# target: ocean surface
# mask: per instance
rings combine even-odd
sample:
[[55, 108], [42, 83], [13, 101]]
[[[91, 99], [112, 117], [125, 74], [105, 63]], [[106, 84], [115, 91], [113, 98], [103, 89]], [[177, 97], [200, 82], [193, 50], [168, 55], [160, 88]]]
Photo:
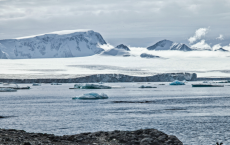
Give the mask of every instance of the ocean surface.
[[[40, 86], [33, 86], [30, 84], [18, 84], [21, 86], [31, 86], [31, 90], [19, 90], [16, 92], [0, 92], [0, 116], [9, 116], [8, 118], [0, 119], [0, 128], [13, 129], [20, 129], [29, 132], [38, 132], [59, 135], [68, 135], [87, 132], [123, 130], [133, 130], [150, 128], [154, 128], [169, 134], [177, 136], [185, 145], [211, 145], [221, 141], [226, 145], [230, 144], [230, 88], [229, 84], [225, 84], [225, 87], [207, 88], [192, 88], [191, 84], [196, 82], [190, 82], [183, 86], [170, 86], [166, 83], [105, 83], [105, 85], [126, 87], [118, 89], [91, 90], [69, 89], [75, 84], [67, 84], [57, 85], [43, 84]], [[73, 97], [89, 92], [104, 93], [108, 95], [110, 99], [98, 100], [72, 100]], [[148, 85], [155, 86], [158, 88], [144, 89], [137, 88], [142, 85]]]

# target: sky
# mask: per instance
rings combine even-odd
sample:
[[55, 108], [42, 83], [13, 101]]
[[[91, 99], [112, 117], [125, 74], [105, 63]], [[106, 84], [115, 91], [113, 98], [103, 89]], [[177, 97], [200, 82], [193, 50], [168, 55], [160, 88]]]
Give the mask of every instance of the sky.
[[146, 47], [153, 44], [162, 39], [167, 39], [178, 42], [185, 43], [191, 46], [198, 43], [202, 44], [207, 43], [212, 47], [217, 44], [224, 45], [228, 45], [230, 42], [230, 0], [0, 0], [0, 39], [8, 39], [46, 33], [56, 31], [82, 29], [91, 29], [101, 34], [106, 41], [113, 45], [123, 44], [139, 47]]

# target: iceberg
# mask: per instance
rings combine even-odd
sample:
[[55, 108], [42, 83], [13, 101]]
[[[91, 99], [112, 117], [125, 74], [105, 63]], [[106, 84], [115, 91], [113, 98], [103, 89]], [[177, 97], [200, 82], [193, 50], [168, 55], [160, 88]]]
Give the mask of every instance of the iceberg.
[[176, 80], [169, 84], [170, 85], [185, 85], [185, 82], [183, 81], [184, 82]]
[[57, 83], [51, 83], [51, 85], [61, 85], [63, 84]]
[[71, 98], [74, 100], [76, 99], [87, 100], [104, 99], [108, 99], [108, 96], [107, 95], [103, 93], [99, 95], [98, 93], [86, 93], [88, 94], [83, 94], [83, 95], [76, 97]]
[[112, 89], [110, 88], [112, 87], [103, 85], [91, 84], [87, 84], [83, 85], [79, 84], [75, 84], [74, 87], [75, 88], [69, 88], [72, 89]]
[[4, 88], [0, 88], [0, 92], [16, 92], [17, 90], [10, 88], [6, 88], [2, 87]]
[[41, 84], [37, 83], [33, 83], [32, 86], [41, 86]]

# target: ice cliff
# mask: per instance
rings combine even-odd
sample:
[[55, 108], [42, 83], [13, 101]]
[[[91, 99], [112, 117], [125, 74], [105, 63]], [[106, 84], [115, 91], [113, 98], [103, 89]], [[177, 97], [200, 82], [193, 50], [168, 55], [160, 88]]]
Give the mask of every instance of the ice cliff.
[[[31, 58], [56, 58], [71, 57], [75, 57], [88, 56], [100, 53], [104, 50], [98, 46], [101, 45], [106, 44], [105, 40], [103, 38], [99, 33], [95, 32], [92, 30], [67, 30], [65, 31], [61, 31], [44, 34], [33, 36], [19, 38], [13, 39], [0, 40], [0, 45], [1, 43], [0, 49], [8, 55], [10, 59], [19, 59], [24, 58], [22, 59]], [[0, 55], [1, 57], [1, 53], [0, 51]]]

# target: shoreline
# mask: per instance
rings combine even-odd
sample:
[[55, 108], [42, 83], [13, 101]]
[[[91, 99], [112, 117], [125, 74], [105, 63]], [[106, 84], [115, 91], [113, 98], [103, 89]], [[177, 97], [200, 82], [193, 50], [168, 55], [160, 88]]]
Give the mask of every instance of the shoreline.
[[115, 144], [129, 145], [133, 144], [134, 145], [148, 145], [152, 144], [157, 145], [183, 145], [183, 144], [177, 137], [172, 135], [168, 135], [158, 130], [154, 129], [141, 129], [133, 131], [122, 131], [118, 130], [112, 131], [103, 131], [83, 133], [72, 135], [70, 135], [56, 136], [52, 134], [40, 133], [29, 133], [23, 130], [9, 129], [1, 129], [0, 127], [0, 143], [3, 144], [26, 145], [43, 145], [41, 144], [51, 145], [55, 144], [56, 145], [85, 145], [92, 144], [96, 145], [103, 144], [110, 144], [117, 145]]

